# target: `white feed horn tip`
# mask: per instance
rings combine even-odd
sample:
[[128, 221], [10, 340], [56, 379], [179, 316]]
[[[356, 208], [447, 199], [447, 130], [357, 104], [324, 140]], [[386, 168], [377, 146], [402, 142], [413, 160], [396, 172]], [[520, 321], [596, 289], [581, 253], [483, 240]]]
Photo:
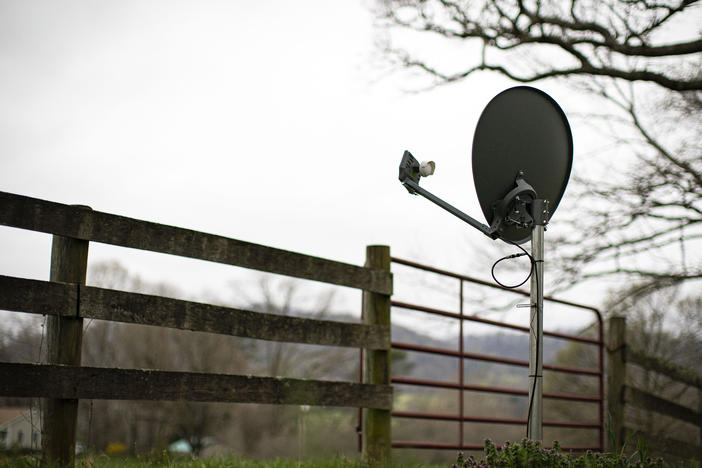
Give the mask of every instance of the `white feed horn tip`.
[[421, 162], [419, 170], [420, 176], [425, 177], [429, 176], [433, 174], [435, 170], [435, 165], [434, 161], [425, 161]]

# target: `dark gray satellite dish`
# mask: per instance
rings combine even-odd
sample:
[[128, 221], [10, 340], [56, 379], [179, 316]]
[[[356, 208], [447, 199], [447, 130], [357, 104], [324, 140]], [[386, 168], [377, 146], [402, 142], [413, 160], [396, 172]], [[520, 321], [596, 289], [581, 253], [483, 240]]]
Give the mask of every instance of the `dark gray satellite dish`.
[[543, 300], [544, 236], [545, 227], [564, 194], [572, 166], [573, 147], [571, 130], [565, 115], [556, 102], [542, 91], [527, 86], [518, 86], [504, 91], [491, 100], [483, 111], [475, 130], [472, 159], [475, 187], [483, 213], [490, 226], [485, 225], [419, 186], [420, 178], [432, 174], [435, 166], [433, 162], [420, 164], [407, 150], [403, 155], [399, 169], [399, 179], [410, 193], [421, 195], [490, 237], [514, 244], [519, 244], [531, 239], [531, 259], [530, 318], [529, 383], [529, 406], [527, 422], [527, 437], [534, 440], [542, 440], [543, 394]]
[[501, 202], [513, 189], [517, 188], [520, 179], [532, 188], [535, 194], [526, 193], [522, 196], [547, 200], [551, 216], [561, 200], [568, 181], [572, 165], [573, 146], [571, 130], [565, 114], [554, 100], [544, 92], [531, 87], [519, 86], [503, 91], [490, 101], [481, 115], [476, 128], [473, 141], [472, 161], [474, 184], [483, 214], [490, 225], [498, 229], [498, 237], [509, 242], [522, 243], [530, 239], [532, 230], [527, 212], [518, 214], [524, 218], [510, 220], [506, 204]]

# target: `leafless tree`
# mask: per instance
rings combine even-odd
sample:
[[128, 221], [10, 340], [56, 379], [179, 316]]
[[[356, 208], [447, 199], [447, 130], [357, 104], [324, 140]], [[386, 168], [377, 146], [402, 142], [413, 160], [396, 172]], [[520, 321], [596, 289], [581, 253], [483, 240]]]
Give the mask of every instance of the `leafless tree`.
[[702, 41], [699, 37], [666, 43], [660, 39], [661, 32], [683, 15], [694, 14], [695, 0], [569, 0], [380, 0], [378, 13], [382, 24], [389, 28], [431, 34], [452, 41], [461, 41], [468, 47], [461, 63], [439, 68], [436, 51], [431, 53], [435, 60], [424, 58], [391, 43], [387, 43], [387, 51], [407, 67], [422, 69], [441, 83], [461, 80], [478, 71], [493, 71], [519, 82], [533, 82], [552, 77], [608, 77], [622, 80], [651, 82], [675, 92], [702, 90], [702, 78], [699, 72], [699, 58], [685, 62], [679, 58], [692, 56], [702, 51]]
[[[702, 355], [700, 344], [699, 309], [701, 298], [697, 295], [685, 296], [683, 288], [671, 287], [643, 296], [633, 297], [621, 302], [620, 296], [613, 296], [607, 308], [614, 313], [627, 316], [626, 339], [626, 348], [650, 355], [697, 373], [701, 372], [700, 359]], [[684, 422], [663, 416], [651, 410], [642, 410], [628, 405], [626, 411], [627, 426], [642, 431], [651, 447], [662, 454], [666, 450], [660, 441], [670, 438], [696, 443], [696, 433]], [[627, 384], [694, 409], [698, 402], [698, 389], [671, 380], [659, 373], [634, 365], [627, 365]], [[597, 379], [586, 376], [576, 376], [554, 373], [545, 380], [546, 391], [596, 396], [598, 391]], [[556, 364], [593, 369], [597, 368], [597, 347], [585, 344], [572, 343], [562, 349], [556, 356]], [[591, 403], [581, 403], [551, 401], [545, 406], [548, 418], [559, 420], [595, 420], [596, 416]], [[594, 434], [582, 432], [577, 443], [594, 443]], [[592, 334], [594, 327], [588, 327], [582, 334]], [[669, 325], [671, 320], [680, 321], [673, 328]]]
[[[93, 321], [86, 324], [83, 347], [83, 361], [85, 365], [233, 374], [248, 374], [310, 378], [353, 378], [349, 375], [358, 361], [357, 350], [282, 343], [138, 325]], [[111, 442], [123, 442], [133, 453], [164, 448], [167, 443], [183, 438], [189, 442], [196, 457], [213, 438], [223, 451], [240, 450], [248, 455], [268, 456], [273, 450], [278, 454], [294, 453], [294, 432], [299, 414], [298, 408], [273, 405], [243, 405], [177, 402], [126, 402], [97, 400], [83, 402], [81, 438], [92, 448], [102, 450]], [[299, 315], [317, 318], [328, 317], [334, 297], [330, 294], [305, 297], [299, 282], [261, 278], [254, 288], [235, 287], [238, 305], [247, 309], [281, 315]], [[114, 289], [174, 297], [183, 296], [182, 292], [167, 284], [149, 282], [130, 272], [118, 262], [92, 264], [88, 277], [89, 284]], [[227, 301], [209, 297], [209, 301], [226, 305]]]
[[[251, 340], [246, 347], [250, 362], [254, 363], [252, 371], [261, 375], [319, 379], [343, 379], [354, 380], [353, 372], [358, 362], [358, 351], [354, 349], [333, 348], [299, 344], [268, 341]], [[235, 285], [236, 295], [243, 297], [249, 308], [259, 312], [280, 315], [293, 315], [319, 319], [329, 319], [334, 297], [332, 291], [310, 298], [305, 296], [300, 281], [291, 279], [278, 279], [268, 276], [261, 276], [253, 293]], [[270, 405], [253, 405], [243, 410], [242, 419], [247, 428], [243, 434], [245, 450], [249, 453], [257, 453], [264, 454], [274, 449], [279, 453], [291, 452], [289, 433], [294, 430], [299, 414], [298, 408]]]
[[[233, 337], [146, 326], [89, 320], [85, 325], [83, 348], [83, 363], [87, 365], [113, 367], [238, 374], [246, 373], [248, 366], [240, 341]], [[99, 401], [83, 402], [81, 436], [91, 449], [103, 450], [110, 442], [123, 442], [131, 452], [166, 448], [166, 444], [178, 439], [185, 439], [190, 443], [196, 456], [204, 447], [206, 438], [216, 436], [222, 439], [227, 430], [225, 422], [233, 420], [234, 406], [203, 403], [169, 402], [139, 402]], [[88, 276], [88, 283], [99, 287], [172, 297], [182, 296], [182, 292], [165, 283], [151, 283], [130, 272], [117, 261], [92, 264]]]
[[418, 71], [436, 86], [467, 80], [476, 73], [493, 72], [524, 84], [555, 78], [598, 100], [598, 113], [589, 112], [584, 121], [593, 125], [615, 145], [603, 152], [604, 162], [586, 154], [594, 167], [573, 179], [567, 198], [571, 198], [570, 216], [564, 215], [565, 207], [560, 209], [559, 222], [567, 218], [572, 229], [555, 240], [557, 259], [563, 273], [562, 284], [569, 285], [588, 278], [619, 277], [628, 280], [627, 296], [645, 294], [662, 287], [702, 278], [702, 259], [699, 248], [702, 237], [702, 42], [699, 29], [702, 21], [702, 7], [697, 0], [377, 0], [377, 18], [385, 33], [382, 45], [385, 55], [402, 68]]
[[702, 259], [699, 248], [702, 237], [702, 151], [701, 138], [702, 106], [694, 94], [669, 92], [655, 101], [639, 102], [631, 86], [623, 89], [612, 86], [610, 90], [600, 87], [598, 93], [619, 108], [623, 121], [613, 123], [617, 133], [612, 135], [619, 148], [633, 155], [623, 168], [615, 170], [608, 176], [600, 173], [594, 178], [576, 176], [573, 192], [580, 209], [566, 213], [564, 218], [573, 228], [564, 235], [555, 237], [555, 247], [567, 281], [572, 282], [583, 279], [618, 276], [632, 280], [622, 291], [622, 297], [645, 295], [658, 289], [702, 278]]

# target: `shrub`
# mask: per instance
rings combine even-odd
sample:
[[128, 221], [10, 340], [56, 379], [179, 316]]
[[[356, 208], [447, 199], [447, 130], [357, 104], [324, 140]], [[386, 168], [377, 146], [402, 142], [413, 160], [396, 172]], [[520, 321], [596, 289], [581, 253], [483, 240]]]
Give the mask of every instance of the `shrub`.
[[554, 442], [553, 448], [545, 448], [538, 442], [525, 439], [520, 443], [514, 443], [506, 442], [503, 447], [498, 447], [490, 440], [485, 440], [484, 457], [478, 460], [471, 456], [467, 458], [461, 453], [453, 467], [458, 468], [661, 468], [665, 466], [662, 459], [653, 459], [648, 456], [648, 450], [640, 440], [638, 448], [632, 455], [627, 457], [622, 453], [618, 454], [606, 453], [596, 453], [589, 451], [581, 455], [563, 452], [558, 442]]

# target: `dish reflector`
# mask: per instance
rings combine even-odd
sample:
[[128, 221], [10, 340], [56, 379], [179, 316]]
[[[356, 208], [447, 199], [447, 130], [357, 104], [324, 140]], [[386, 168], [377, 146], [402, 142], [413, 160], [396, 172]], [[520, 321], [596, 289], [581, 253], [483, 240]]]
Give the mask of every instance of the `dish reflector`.
[[[502, 91], [490, 101], [482, 113], [475, 130], [472, 151], [472, 163], [474, 183], [482, 211], [489, 225], [493, 223], [496, 204], [515, 188], [515, 182], [519, 175], [536, 191], [536, 198], [549, 201], [550, 217], [560, 202], [568, 181], [572, 165], [573, 150], [572, 133], [564, 112], [550, 96], [540, 90], [526, 86], [519, 86]], [[531, 239], [531, 227], [502, 222], [498, 235], [503, 240], [515, 243], [522, 243]]]

